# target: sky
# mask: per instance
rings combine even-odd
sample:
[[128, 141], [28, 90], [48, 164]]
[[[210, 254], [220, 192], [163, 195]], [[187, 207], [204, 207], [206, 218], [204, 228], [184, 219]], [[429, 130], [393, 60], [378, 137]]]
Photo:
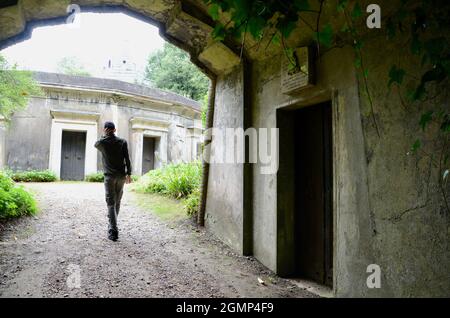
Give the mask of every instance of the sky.
[[17, 64], [20, 69], [51, 72], [57, 72], [58, 62], [65, 57], [76, 57], [89, 73], [94, 76], [101, 76], [103, 67], [107, 64], [110, 58], [119, 58], [125, 54], [138, 65], [138, 69], [143, 71], [150, 53], [163, 47], [164, 41], [158, 34], [158, 28], [152, 25], [121, 13], [80, 13], [73, 24], [66, 24], [35, 28], [30, 39], [16, 44], [1, 51], [0, 52], [7, 59], [10, 64]]

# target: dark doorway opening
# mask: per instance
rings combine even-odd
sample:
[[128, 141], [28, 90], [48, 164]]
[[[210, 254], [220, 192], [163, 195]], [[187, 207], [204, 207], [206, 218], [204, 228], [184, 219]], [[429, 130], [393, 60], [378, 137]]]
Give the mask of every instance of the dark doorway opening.
[[310, 279], [321, 284], [332, 286], [333, 282], [333, 244], [332, 173], [332, 125], [331, 102], [298, 109], [286, 109], [277, 111], [277, 124], [280, 131], [280, 165], [278, 173], [278, 224], [277, 263], [280, 275]]
[[67, 131], [63, 131], [62, 134], [61, 157], [61, 172], [60, 174], [61, 180], [67, 180], [80, 181], [84, 180], [85, 174], [85, 163], [86, 141], [86, 132]]
[[143, 148], [142, 169], [142, 174], [144, 174], [155, 168], [155, 154], [156, 138], [148, 137], [144, 137], [143, 142]]

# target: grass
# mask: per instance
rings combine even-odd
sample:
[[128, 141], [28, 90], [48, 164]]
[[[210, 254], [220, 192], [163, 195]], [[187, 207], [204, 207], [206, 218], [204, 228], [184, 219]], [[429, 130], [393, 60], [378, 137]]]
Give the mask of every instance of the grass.
[[157, 194], [147, 194], [132, 192], [130, 192], [132, 201], [136, 204], [141, 208], [145, 210], [150, 212], [155, 215], [160, 219], [166, 222], [172, 222], [188, 218], [185, 212], [183, 203], [177, 200], [164, 196]]
[[195, 216], [198, 211], [200, 199], [200, 189], [202, 174], [202, 167], [201, 162], [194, 162], [190, 163], [179, 163], [167, 165], [159, 169], [153, 170], [142, 176], [138, 182], [133, 187], [133, 191], [138, 193], [155, 194], [159, 194], [182, 201], [185, 213], [190, 216]]

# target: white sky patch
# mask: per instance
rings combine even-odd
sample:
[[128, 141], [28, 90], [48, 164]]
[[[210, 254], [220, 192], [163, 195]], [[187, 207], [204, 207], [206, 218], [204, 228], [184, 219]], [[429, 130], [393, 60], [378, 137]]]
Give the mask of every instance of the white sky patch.
[[22, 69], [51, 72], [56, 72], [58, 62], [65, 57], [76, 57], [93, 76], [101, 76], [101, 71], [111, 58], [119, 58], [125, 55], [137, 65], [139, 69], [143, 71], [146, 65], [149, 54], [163, 47], [164, 41], [158, 34], [158, 28], [148, 23], [139, 20], [122, 13], [81, 13], [76, 19], [80, 18], [80, 26], [75, 28], [68, 25], [61, 25], [35, 28], [30, 39], [7, 48], [0, 52], [12, 64], [16, 63]]

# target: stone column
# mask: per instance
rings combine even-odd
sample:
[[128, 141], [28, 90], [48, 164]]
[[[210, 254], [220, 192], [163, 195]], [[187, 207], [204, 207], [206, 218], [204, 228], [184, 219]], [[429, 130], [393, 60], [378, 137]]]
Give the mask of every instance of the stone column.
[[6, 122], [3, 116], [0, 116], [0, 169], [2, 169], [6, 167], [6, 150], [6, 135], [7, 131]]

